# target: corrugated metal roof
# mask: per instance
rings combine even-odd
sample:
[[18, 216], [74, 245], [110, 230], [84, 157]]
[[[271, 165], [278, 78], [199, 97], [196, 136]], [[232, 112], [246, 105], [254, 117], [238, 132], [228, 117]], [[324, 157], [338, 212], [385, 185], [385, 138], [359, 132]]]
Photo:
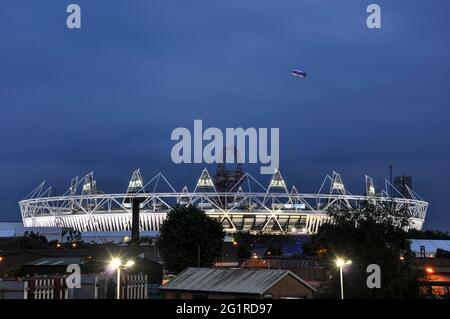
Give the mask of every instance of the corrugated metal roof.
[[26, 264], [24, 265], [33, 266], [66, 266], [72, 264], [80, 264], [82, 260], [82, 258], [78, 257], [65, 257], [59, 258], [53, 257], [55, 258], [41, 258], [33, 261]]
[[174, 279], [168, 283], [160, 287], [161, 289], [174, 290], [202, 291], [209, 292], [233, 293], [254, 294], [261, 295], [286, 275], [291, 275], [307, 287], [314, 291], [315, 289], [288, 270], [260, 270], [227, 269], [207, 268], [187, 268]]

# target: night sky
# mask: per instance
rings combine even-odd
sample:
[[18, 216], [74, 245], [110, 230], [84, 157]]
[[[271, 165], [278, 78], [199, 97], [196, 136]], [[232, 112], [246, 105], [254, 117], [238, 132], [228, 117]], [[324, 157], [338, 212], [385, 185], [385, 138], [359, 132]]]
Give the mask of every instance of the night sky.
[[[202, 119], [205, 127], [280, 127], [280, 168], [289, 186], [295, 184], [301, 192], [317, 192], [325, 175], [337, 170], [352, 194], [364, 192], [364, 174], [371, 175], [378, 186], [389, 173], [388, 164], [394, 164], [394, 175], [412, 175], [415, 191], [430, 203], [425, 229], [450, 230], [448, 186], [450, 179], [450, 80], [449, 1], [280, 0], [201, 0], [65, 1], [3, 0], [0, 5], [0, 141], [1, 145], [0, 158], [0, 220], [20, 220], [17, 202], [43, 180], [56, 187], [56, 193], [62, 193], [68, 188], [71, 177], [94, 171], [99, 189], [109, 193], [125, 191], [132, 170], [139, 167], [147, 180], [160, 171], [179, 189], [186, 183], [191, 190], [204, 165], [172, 164], [170, 156], [172, 130], [178, 126], [192, 129], [194, 119]], [[369, 30], [366, 25], [366, 6], [374, 1], [382, 7], [382, 30]], [[82, 30], [66, 29], [66, 6], [71, 2], [79, 4], [82, 10]], [[297, 68], [307, 72], [310, 78], [304, 80], [292, 77], [290, 71]], [[244, 165], [245, 170], [258, 173], [259, 165]], [[266, 184], [270, 177], [264, 174], [259, 179]], [[208, 166], [212, 174], [216, 167]]]

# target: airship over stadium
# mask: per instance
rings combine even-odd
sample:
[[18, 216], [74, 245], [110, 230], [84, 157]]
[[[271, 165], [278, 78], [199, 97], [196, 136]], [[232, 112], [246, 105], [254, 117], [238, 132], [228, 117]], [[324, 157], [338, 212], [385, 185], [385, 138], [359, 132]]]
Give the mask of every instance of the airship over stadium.
[[369, 203], [388, 204], [395, 209], [406, 209], [410, 215], [410, 228], [421, 230], [426, 216], [428, 203], [418, 196], [412, 189], [408, 188], [408, 195], [401, 194], [389, 181], [385, 180], [385, 190], [376, 192], [372, 178], [365, 176], [365, 195], [353, 195], [347, 189], [339, 173], [335, 172], [326, 176], [317, 192], [313, 193], [301, 193], [296, 186], [287, 185], [280, 171], [275, 171], [267, 186], [263, 185], [249, 173], [245, 173], [241, 170], [231, 171], [218, 167], [214, 180], [205, 167], [190, 191], [187, 186], [178, 192], [161, 172], [145, 183], [139, 169], [134, 171], [125, 193], [104, 193], [98, 190], [94, 174], [90, 173], [81, 178], [76, 177], [72, 179], [67, 192], [61, 195], [52, 195], [51, 187], [46, 188], [44, 181], [24, 199], [19, 202], [24, 227], [66, 227], [85, 232], [111, 232], [130, 231], [132, 227], [132, 202], [138, 199], [139, 231], [159, 231], [160, 226], [174, 205], [194, 205], [204, 210], [207, 215], [220, 221], [227, 232], [245, 231], [254, 234], [314, 234], [322, 224], [331, 218], [328, 213], [331, 207], [346, 207], [353, 210]]

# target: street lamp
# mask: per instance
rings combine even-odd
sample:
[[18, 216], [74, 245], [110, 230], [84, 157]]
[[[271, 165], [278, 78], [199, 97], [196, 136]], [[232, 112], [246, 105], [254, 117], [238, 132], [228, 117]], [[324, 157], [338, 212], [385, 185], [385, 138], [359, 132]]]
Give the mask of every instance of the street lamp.
[[426, 269], [425, 269], [428, 274], [433, 274], [434, 273], [434, 269], [431, 267], [426, 267]]
[[346, 266], [351, 264], [353, 262], [350, 260], [345, 260], [341, 258], [338, 258], [335, 262], [336, 266], [339, 268], [340, 274], [340, 279], [341, 295], [341, 299], [344, 299], [344, 295], [343, 280], [343, 268]]
[[132, 267], [135, 263], [133, 260], [129, 260], [124, 264], [120, 258], [112, 258], [109, 264], [110, 269], [118, 271], [117, 272], [117, 278], [116, 295], [116, 299], [120, 299], [120, 277], [121, 269], [124, 269]]

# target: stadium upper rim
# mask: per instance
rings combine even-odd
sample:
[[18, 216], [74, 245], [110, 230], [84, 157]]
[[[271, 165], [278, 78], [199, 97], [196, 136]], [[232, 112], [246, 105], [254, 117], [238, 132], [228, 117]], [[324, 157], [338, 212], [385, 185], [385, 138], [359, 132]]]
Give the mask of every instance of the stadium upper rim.
[[346, 207], [350, 209], [356, 209], [368, 203], [388, 203], [395, 209], [407, 209], [410, 215], [410, 228], [421, 230], [425, 220], [428, 203], [418, 196], [413, 190], [406, 186], [408, 194], [403, 194], [385, 179], [385, 189], [377, 193], [372, 178], [365, 176], [366, 191], [364, 195], [353, 195], [346, 189], [339, 173], [333, 172], [331, 176], [327, 175], [317, 193], [300, 193], [294, 185], [290, 191], [279, 170], [274, 172], [267, 188], [246, 172], [230, 192], [218, 192], [207, 169], [203, 170], [192, 193], [185, 186], [180, 193], [176, 191], [162, 173], [158, 173], [145, 185], [139, 169], [134, 171], [125, 193], [107, 194], [99, 192], [92, 172], [80, 179], [76, 177], [71, 180], [71, 184], [67, 192], [60, 196], [51, 196], [52, 188], [45, 188], [45, 181], [36, 187], [27, 197], [19, 202], [23, 222], [26, 227], [66, 227], [85, 232], [131, 231], [131, 199], [138, 196], [140, 200], [140, 231], [158, 231], [168, 212], [176, 204], [198, 206], [210, 216], [219, 220], [227, 232], [246, 231], [253, 233], [284, 234], [311, 234], [317, 232], [319, 226], [330, 219], [328, 212], [330, 207]]

